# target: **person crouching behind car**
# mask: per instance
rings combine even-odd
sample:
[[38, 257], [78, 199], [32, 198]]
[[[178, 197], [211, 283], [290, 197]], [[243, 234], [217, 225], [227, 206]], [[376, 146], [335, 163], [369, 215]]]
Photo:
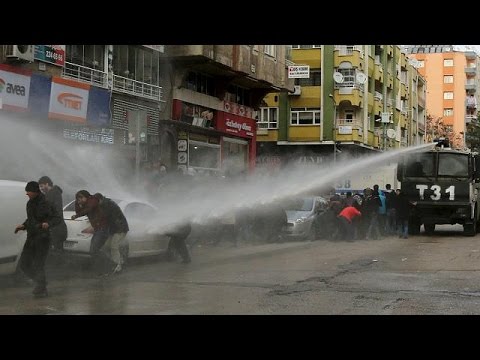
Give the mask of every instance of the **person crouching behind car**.
[[31, 181], [27, 183], [25, 190], [29, 200], [26, 206], [27, 218], [23, 224], [16, 226], [15, 233], [22, 230], [27, 230], [27, 237], [19, 263], [20, 269], [30, 278], [34, 280], [35, 286], [33, 293], [35, 297], [44, 297], [48, 296], [46, 285], [45, 263], [47, 258], [50, 245], [50, 234], [49, 229], [57, 225], [61, 222], [61, 218], [54, 205], [46, 199], [40, 190], [38, 182]]
[[186, 239], [191, 232], [191, 225], [189, 222], [185, 222], [185, 223], [178, 225], [170, 232], [166, 234], [170, 239], [168, 246], [167, 255], [167, 259], [172, 262], [175, 258], [175, 252], [179, 254], [183, 258], [182, 263], [187, 264], [191, 262], [191, 257], [186, 244]]
[[87, 216], [93, 229], [93, 234], [90, 246], [90, 252], [94, 265], [102, 267], [102, 272], [104, 263], [103, 254], [99, 251], [104, 245], [109, 235], [108, 230], [108, 225], [106, 217], [99, 205], [99, 199], [93, 196], [86, 190], [79, 190], [75, 196], [75, 214], [71, 216], [72, 221], [81, 216]]
[[93, 196], [98, 199], [101, 210], [106, 217], [109, 231], [109, 235], [102, 249], [107, 255], [115, 264], [113, 270], [113, 274], [121, 273], [125, 260], [120, 251], [120, 247], [125, 245], [125, 239], [126, 235], [129, 230], [129, 226], [125, 216], [119, 206], [114, 201], [109, 198], [104, 197], [101, 193], [97, 193]]
[[361, 216], [361, 212], [353, 206], [347, 206], [339, 213], [338, 218], [341, 224], [341, 239], [348, 240], [353, 240], [355, 237], [354, 225], [353, 219], [359, 216]]

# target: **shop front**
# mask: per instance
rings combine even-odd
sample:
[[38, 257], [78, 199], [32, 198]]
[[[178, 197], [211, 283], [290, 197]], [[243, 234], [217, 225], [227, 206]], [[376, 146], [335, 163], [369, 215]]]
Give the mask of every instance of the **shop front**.
[[225, 174], [231, 176], [248, 173], [255, 167], [255, 145], [256, 125], [254, 119], [174, 99], [172, 113], [173, 121], [164, 121], [165, 129], [161, 130], [162, 134], [172, 133], [176, 144], [176, 162], [178, 168], [191, 173]]

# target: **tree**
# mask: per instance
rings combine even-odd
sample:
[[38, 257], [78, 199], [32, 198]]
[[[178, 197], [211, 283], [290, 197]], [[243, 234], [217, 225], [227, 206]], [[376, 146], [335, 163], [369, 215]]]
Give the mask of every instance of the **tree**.
[[435, 117], [431, 114], [427, 114], [426, 119], [426, 132], [425, 134], [426, 138], [426, 142], [433, 142], [433, 140], [439, 137], [446, 136], [446, 129], [444, 124], [443, 123], [443, 119], [440, 117]]

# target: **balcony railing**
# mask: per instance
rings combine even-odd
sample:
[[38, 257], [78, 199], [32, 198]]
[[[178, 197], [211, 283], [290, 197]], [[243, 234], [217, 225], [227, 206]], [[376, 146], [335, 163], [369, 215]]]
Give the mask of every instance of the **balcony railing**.
[[465, 68], [465, 73], [468, 75], [476, 74], [477, 71], [476, 66], [468, 66], [466, 67]]
[[335, 46], [334, 50], [338, 50], [339, 51], [339, 55], [344, 56], [352, 55], [354, 51], [358, 51], [360, 52], [360, 56], [363, 57], [363, 50], [361, 46], [355, 45], [335, 45]]
[[113, 79], [113, 90], [133, 95], [151, 99], [159, 101], [162, 101], [162, 87], [146, 83], [123, 77], [114, 74]]
[[363, 121], [359, 119], [338, 119], [337, 117], [336, 122], [336, 126], [338, 129], [338, 126], [352, 126], [353, 129], [358, 129], [363, 128]]
[[62, 77], [69, 78], [88, 83], [94, 85], [106, 88], [107, 86], [107, 73], [102, 71], [77, 64], [66, 62], [63, 69]]
[[374, 99], [381, 101], [383, 100], [383, 95], [379, 92], [375, 91], [374, 95]]

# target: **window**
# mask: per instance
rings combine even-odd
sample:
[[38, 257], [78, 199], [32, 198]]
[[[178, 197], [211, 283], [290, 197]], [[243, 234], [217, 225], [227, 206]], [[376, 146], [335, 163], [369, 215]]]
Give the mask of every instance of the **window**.
[[444, 99], [447, 100], [451, 100], [455, 97], [454, 96], [453, 92], [444, 92]]
[[276, 56], [276, 45], [264, 45], [264, 53], [267, 55], [271, 56], [275, 58]]
[[444, 116], [453, 116], [453, 108], [444, 108]]
[[185, 87], [190, 90], [212, 96], [215, 96], [215, 92], [214, 79], [213, 77], [192, 71], [190, 71], [187, 76], [185, 82]]
[[157, 86], [159, 85], [159, 52], [149, 48], [139, 47], [131, 45], [115, 45], [113, 53], [113, 74], [126, 78]]
[[297, 108], [291, 108], [291, 125], [307, 125], [320, 124], [320, 109]]
[[299, 78], [295, 79], [295, 85], [306, 86], [321, 86], [321, 70], [319, 69], [311, 69], [310, 72], [310, 77], [308, 78]]
[[248, 163], [248, 142], [246, 141], [224, 137], [223, 136], [222, 150], [222, 154], [223, 160], [222, 169], [227, 173], [233, 176], [241, 174], [246, 172]]
[[444, 75], [444, 83], [451, 83], [455, 82], [452, 80], [454, 79], [453, 75]]
[[355, 85], [355, 69], [351, 68], [353, 69], [339, 69], [336, 71], [340, 72], [343, 76], [343, 82], [338, 86], [343, 87], [354, 87]]
[[435, 159], [434, 156], [436, 154], [428, 153], [424, 153], [420, 154], [413, 154], [407, 158], [406, 157], [407, 163], [405, 169], [405, 177], [413, 177], [434, 176], [435, 171], [434, 170]]
[[233, 84], [228, 86], [225, 95], [224, 100], [247, 106], [251, 106], [251, 95], [250, 90], [249, 90]]
[[205, 169], [216, 170], [220, 170], [220, 145], [210, 144], [194, 141], [189, 141], [189, 150], [188, 154], [189, 158], [189, 167]]
[[104, 45], [66, 45], [65, 56], [66, 61], [72, 63], [90, 68], [99, 70], [104, 71], [104, 66], [105, 58], [104, 60], [105, 49]]
[[444, 67], [452, 67], [454, 66], [454, 62], [453, 59], [444, 59]]
[[277, 129], [278, 127], [278, 114], [279, 108], [277, 107], [261, 107], [260, 110], [260, 115], [259, 120], [257, 124], [259, 129]]
[[438, 176], [455, 177], [469, 177], [468, 164], [468, 156], [461, 154], [439, 154], [438, 172]]
[[354, 111], [352, 110], [346, 110], [344, 111], [345, 117], [345, 122], [348, 123], [352, 123], [354, 119]]

